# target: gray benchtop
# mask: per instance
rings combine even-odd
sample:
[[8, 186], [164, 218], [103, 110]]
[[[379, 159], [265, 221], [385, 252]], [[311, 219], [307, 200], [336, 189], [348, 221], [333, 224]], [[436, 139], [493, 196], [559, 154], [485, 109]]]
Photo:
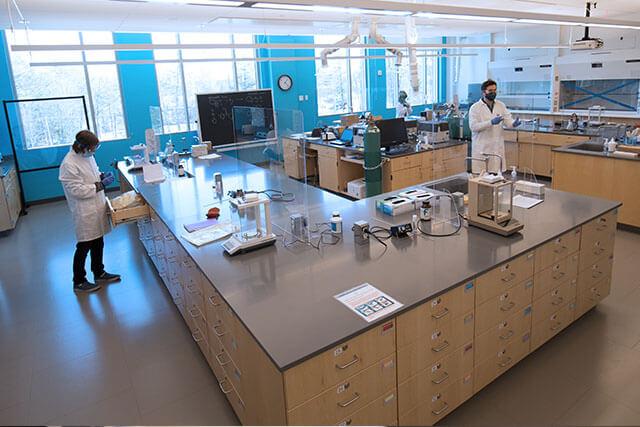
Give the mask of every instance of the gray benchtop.
[[[299, 243], [286, 247], [281, 239], [273, 246], [233, 257], [225, 255], [219, 241], [197, 249], [181, 238], [177, 239], [280, 370], [285, 370], [329, 348], [452, 288], [468, 281], [499, 264], [525, 252], [620, 205], [615, 202], [547, 189], [545, 202], [529, 210], [515, 208], [514, 217], [526, 224], [522, 233], [506, 238], [476, 228], [464, 226], [456, 236], [442, 238], [419, 236], [412, 238], [387, 240], [387, 249], [372, 239], [366, 247], [354, 245], [351, 227], [356, 220], [368, 220], [371, 225], [386, 225], [410, 222], [411, 213], [392, 218], [376, 212], [374, 199], [353, 202], [286, 177], [284, 171], [264, 169], [225, 156], [217, 160], [188, 160], [187, 167], [196, 177], [171, 179], [159, 184], [144, 184], [140, 173], [128, 173], [121, 161], [119, 168], [176, 237], [184, 233], [183, 224], [201, 220], [209, 207], [216, 205], [222, 208], [222, 219], [229, 216], [228, 201], [217, 202], [212, 187], [213, 172], [222, 172], [225, 189], [241, 188], [259, 190], [270, 188], [293, 192], [297, 196], [294, 203], [271, 203], [275, 234], [283, 234], [279, 227], [288, 229], [289, 215], [294, 212], [306, 211], [310, 224], [327, 221], [332, 211], [339, 210], [343, 218], [343, 240], [335, 246], [322, 246], [320, 251]], [[367, 323], [334, 299], [334, 295], [366, 282], [370, 283], [403, 303], [403, 308], [376, 322]]]
[[516, 128], [505, 128], [506, 131], [518, 131], [525, 132], [546, 133], [566, 135], [585, 136], [597, 136], [600, 131], [598, 127], [593, 127], [579, 128], [576, 130], [571, 131], [559, 126], [543, 126], [537, 125], [523, 124]]
[[[604, 150], [596, 151], [585, 150], [578, 148], [584, 143], [576, 143], [552, 149], [553, 151], [562, 153], [582, 155], [593, 156], [608, 159], [635, 161], [635, 162], [640, 161], [640, 157], [630, 157], [622, 156], [612, 153], [604, 152]], [[595, 143], [594, 141], [593, 145], [597, 145], [602, 146], [602, 143]]]

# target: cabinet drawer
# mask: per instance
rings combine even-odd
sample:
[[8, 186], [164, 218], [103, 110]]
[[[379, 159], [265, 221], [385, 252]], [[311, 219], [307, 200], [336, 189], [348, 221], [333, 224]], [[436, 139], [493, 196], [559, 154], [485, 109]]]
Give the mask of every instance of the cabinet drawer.
[[503, 264], [484, 274], [476, 279], [476, 307], [488, 300], [505, 292], [508, 288], [533, 276], [534, 268], [535, 252], [533, 251], [517, 257], [513, 260]]
[[392, 172], [416, 167], [420, 167], [422, 164], [422, 156], [418, 154], [414, 155], [410, 155], [398, 158], [393, 158], [389, 160], [389, 167]]
[[543, 270], [572, 254], [580, 249], [581, 233], [581, 228], [576, 228], [544, 244], [536, 250], [535, 271], [539, 272]]
[[519, 336], [512, 342], [496, 352], [488, 359], [475, 367], [474, 374], [474, 388], [475, 392], [480, 390], [509, 369], [529, 353], [530, 341], [530, 331]]
[[562, 307], [571, 301], [575, 301], [577, 290], [577, 279], [573, 279], [560, 285], [533, 302], [533, 312], [532, 321], [534, 325], [539, 322], [550, 317], [554, 313], [555, 313]]
[[[292, 408], [342, 381], [363, 369], [375, 363], [395, 350], [395, 319], [368, 331], [288, 370], [284, 374], [285, 391], [287, 407]], [[331, 422], [337, 423], [337, 419]]]
[[[210, 367], [218, 381], [224, 380], [225, 374], [224, 369], [216, 357], [216, 355], [220, 355], [224, 353], [224, 349], [222, 345], [218, 339], [208, 330], [210, 339], [208, 340], [209, 350], [207, 357], [207, 361]], [[223, 357], [224, 355], [220, 356]]]
[[207, 323], [202, 309], [199, 304], [195, 300], [201, 300], [201, 296], [198, 294], [194, 295], [187, 291], [184, 293], [185, 297], [185, 307], [188, 314], [194, 327], [198, 328], [202, 331], [207, 331]]
[[582, 241], [583, 245], [592, 242], [600, 240], [605, 240], [608, 235], [616, 230], [617, 218], [617, 211], [614, 210], [599, 217], [582, 226]]
[[435, 329], [428, 335], [423, 337], [419, 340], [397, 350], [398, 358], [398, 382], [402, 382], [421, 370], [433, 365], [437, 361], [446, 357], [465, 344], [473, 340], [474, 326], [474, 316], [473, 311], [469, 313], [452, 320]]
[[576, 305], [575, 318], [578, 318], [594, 307], [607, 296], [610, 294], [611, 278], [606, 278], [587, 289], [578, 291]]
[[580, 271], [595, 263], [604, 256], [609, 253], [613, 253], [614, 248], [615, 236], [616, 231], [614, 230], [606, 234], [602, 233], [598, 233], [594, 236], [595, 238], [583, 239], [580, 255]]
[[399, 413], [399, 425], [406, 426], [417, 426], [432, 425], [450, 413], [461, 404], [473, 395], [473, 377], [472, 373], [468, 373], [445, 389], [430, 396], [426, 396], [425, 402], [421, 404], [409, 412], [403, 414]]
[[318, 425], [335, 424], [347, 417], [395, 386], [396, 375], [395, 362], [395, 355], [392, 354], [354, 375], [340, 382], [317, 396], [288, 412], [288, 423], [292, 425]]
[[136, 221], [140, 219], [149, 217], [150, 213], [149, 208], [147, 204], [143, 202], [142, 205], [133, 207], [118, 209], [117, 210], [113, 208], [109, 199], [107, 198], [108, 211], [110, 216], [111, 222], [114, 226], [124, 223]]
[[479, 336], [475, 338], [475, 360], [474, 365], [479, 365], [489, 359], [504, 347], [509, 345], [530, 331], [531, 325], [531, 318], [532, 306], [527, 306], [512, 315], [502, 322], [494, 326]]
[[578, 274], [578, 266], [580, 258], [580, 253], [575, 253], [554, 264], [535, 275], [534, 280], [534, 284], [533, 299], [536, 300], [561, 284], [565, 282], [575, 280]]
[[610, 278], [611, 276], [613, 264], [613, 254], [608, 254], [608, 255], [578, 273], [578, 292], [584, 291], [590, 288], [605, 278]]
[[221, 319], [218, 311], [221, 306], [221, 298], [211, 285], [206, 285], [204, 288], [204, 292], [203, 299], [205, 307], [205, 317], [209, 326], [217, 325]]
[[416, 406], [440, 391], [441, 392], [466, 374], [473, 371], [474, 351], [473, 343], [469, 342], [456, 350], [450, 355], [428, 367], [399, 385], [398, 390], [398, 413], [403, 414], [408, 412]]
[[399, 348], [409, 344], [429, 334], [440, 325], [473, 310], [474, 306], [474, 285], [472, 281], [464, 285], [461, 285], [431, 300], [408, 312], [397, 317], [397, 347]]
[[338, 155], [338, 151], [336, 148], [320, 146], [321, 145], [313, 145], [313, 149], [315, 149], [316, 150], [319, 157], [328, 158], [332, 159], [337, 161], [339, 157]]
[[341, 421], [337, 424], [342, 426], [361, 425], [365, 425], [397, 426], [397, 405], [396, 390], [393, 389]]
[[516, 285], [486, 301], [476, 309], [476, 336], [507, 319], [512, 314], [531, 304], [533, 287], [533, 277]]
[[462, 144], [452, 147], [440, 148], [433, 150], [433, 160], [436, 164], [450, 159], [459, 158], [465, 158], [467, 155], [467, 144]]
[[575, 299], [567, 303], [559, 310], [545, 317], [533, 325], [531, 337], [531, 351], [535, 350], [558, 333], [572, 322], [574, 318], [574, 314], [576, 307]]
[[249, 414], [247, 412], [245, 402], [233, 387], [229, 380], [226, 378], [219, 382], [219, 386], [222, 391], [225, 395], [227, 399], [230, 403], [235, 413], [242, 424], [247, 424], [247, 419]]

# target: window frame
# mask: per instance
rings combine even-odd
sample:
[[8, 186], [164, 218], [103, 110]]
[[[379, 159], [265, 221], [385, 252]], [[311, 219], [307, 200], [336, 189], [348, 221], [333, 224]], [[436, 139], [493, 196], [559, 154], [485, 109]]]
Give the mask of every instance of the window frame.
[[[428, 97], [427, 75], [428, 67], [428, 59], [433, 58], [437, 59], [440, 57], [434, 56], [433, 57], [427, 56], [419, 56], [417, 61], [422, 61], [424, 65], [423, 69], [424, 73], [420, 77], [424, 83], [425, 93], [424, 91], [425, 103], [423, 104], [414, 104], [417, 105], [423, 105], [438, 104], [440, 97], [440, 88], [439, 84], [440, 80], [440, 72], [441, 64], [436, 60], [434, 64], [436, 69], [435, 72], [436, 78], [434, 102], [430, 103], [425, 99]], [[386, 97], [385, 101], [387, 109], [395, 109], [397, 101], [392, 99], [392, 106], [389, 105], [389, 98], [388, 94], [391, 92], [387, 86], [386, 91]], [[396, 73], [395, 84], [395, 93], [399, 93], [400, 89], [400, 73]], [[428, 49], [422, 52], [426, 55], [439, 55], [441, 52], [437, 49]], [[385, 72], [389, 71], [386, 65], [389, 58], [385, 58]], [[404, 60], [409, 62], [409, 58], [407, 55]]]
[[[177, 59], [156, 59], [156, 49], [152, 50], [154, 61], [154, 67], [157, 75], [157, 69], [156, 65], [160, 63], [165, 64], [178, 64], [178, 67], [181, 79], [181, 88], [183, 95], [183, 101], [187, 122], [185, 125], [187, 129], [175, 131], [166, 132], [165, 129], [160, 92], [160, 79], [156, 77], [156, 84], [162, 121], [163, 135], [172, 135], [190, 132], [199, 132], [197, 123], [193, 129], [189, 109], [189, 100], [184, 65], [186, 63], [214, 63], [220, 61], [209, 61], [206, 59], [187, 59], [183, 57], [183, 48], [177, 47]], [[235, 87], [235, 91], [239, 91], [239, 85], [237, 65], [238, 63], [236, 49], [244, 49], [235, 47], [236, 42], [236, 34], [231, 33], [231, 43], [234, 47], [230, 48], [231, 52], [231, 57], [227, 60], [232, 63], [233, 75], [233, 79]], [[178, 46], [182, 45], [181, 36], [181, 32], [151, 32], [152, 44], [153, 46], [153, 34], [171, 34], [175, 35], [175, 41]], [[260, 74], [257, 61], [252, 61], [255, 73], [256, 89], [260, 89], [261, 85], [260, 78]], [[257, 58], [257, 54], [256, 49], [251, 49], [254, 54], [254, 58]], [[251, 36], [255, 42], [255, 35], [251, 33]], [[196, 122], [199, 117], [194, 117]]]
[[[93, 92], [91, 88], [91, 81], [89, 75], [89, 65], [116, 65], [116, 76], [118, 84], [119, 98], [122, 110], [123, 123], [125, 136], [111, 139], [105, 138], [100, 138], [101, 143], [104, 142], [121, 141], [130, 139], [129, 128], [123, 94], [122, 81], [114, 50], [114, 60], [110, 61], [88, 61], [86, 58], [86, 49], [81, 49], [80, 61], [76, 61], [70, 66], [81, 66], [85, 81], [87, 110], [89, 117], [87, 124], [97, 133], [97, 124], [95, 104], [93, 98]], [[10, 80], [13, 96], [17, 98], [17, 89], [12, 57], [9, 53], [11, 49], [9, 38], [5, 37], [5, 45], [7, 49], [7, 59], [9, 66], [9, 71], [8, 75]], [[70, 146], [73, 142], [66, 144], [33, 147], [25, 148], [25, 151], [38, 150]], [[82, 33], [90, 31], [71, 31], [78, 34], [79, 47], [85, 45]], [[110, 31], [101, 31], [110, 34], [111, 44], [115, 44], [114, 37], [114, 33]], [[28, 31], [53, 32], [63, 30], [24, 30]], [[51, 66], [67, 66], [70, 64], [60, 65], [55, 65], [55, 61]]]
[[[367, 84], [364, 91], [364, 110], [362, 111], [332, 112], [328, 114], [320, 114], [320, 100], [318, 84], [318, 78], [315, 79], [316, 93], [316, 105], [318, 113], [318, 118], [329, 117], [345, 114], [353, 114], [368, 111], [370, 99], [369, 92], [369, 85]], [[352, 65], [351, 61], [359, 58], [352, 58], [351, 52], [352, 48], [346, 47], [341, 47], [340, 49], [346, 49], [346, 58], [341, 58], [341, 60], [346, 60], [347, 66], [348, 88], [349, 88], [348, 97], [350, 107], [353, 107], [353, 85], [351, 75], [352, 77]], [[369, 66], [367, 58], [367, 48], [359, 48], [363, 50], [364, 74], [367, 81]], [[316, 67], [320, 60], [314, 60]], [[316, 43], [316, 36], [314, 36], [314, 43]], [[314, 50], [314, 57], [315, 55], [315, 48]]]

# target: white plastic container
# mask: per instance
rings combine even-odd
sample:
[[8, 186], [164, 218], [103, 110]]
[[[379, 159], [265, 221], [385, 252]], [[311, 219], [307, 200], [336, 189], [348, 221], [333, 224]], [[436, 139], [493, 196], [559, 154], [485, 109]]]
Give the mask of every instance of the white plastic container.
[[331, 232], [334, 234], [342, 234], [342, 219], [339, 212], [337, 211], [333, 211], [330, 221]]

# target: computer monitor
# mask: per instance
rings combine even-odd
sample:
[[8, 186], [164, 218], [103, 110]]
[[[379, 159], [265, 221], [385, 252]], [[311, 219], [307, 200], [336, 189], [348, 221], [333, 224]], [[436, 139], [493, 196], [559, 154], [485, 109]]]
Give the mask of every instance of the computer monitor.
[[404, 118], [393, 118], [395, 119], [377, 120], [375, 123], [380, 131], [380, 142], [381, 148], [387, 148], [406, 143], [408, 142], [407, 130]]

